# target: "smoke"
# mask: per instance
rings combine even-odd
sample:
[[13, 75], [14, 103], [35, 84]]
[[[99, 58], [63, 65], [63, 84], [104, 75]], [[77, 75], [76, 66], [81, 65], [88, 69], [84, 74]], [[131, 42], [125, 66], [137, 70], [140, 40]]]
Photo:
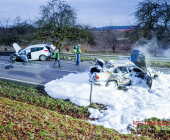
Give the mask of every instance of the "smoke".
[[170, 49], [165, 49], [167, 50], [164, 50], [163, 56], [166, 57], [170, 57]]
[[148, 64], [149, 60], [150, 62], [149, 57], [153, 57], [156, 49], [158, 48], [158, 43], [156, 42], [158, 42], [156, 38], [157, 37], [154, 37], [150, 40], [145, 39], [147, 38], [142, 38], [133, 45], [132, 48], [134, 50], [138, 50], [142, 52], [145, 56], [146, 64]]
[[150, 57], [158, 56], [161, 57], [169, 57], [170, 59], [170, 44], [169, 47], [166, 43], [167, 49], [164, 49], [159, 47], [157, 37], [154, 37], [150, 40], [145, 39], [147, 38], [142, 38], [133, 45], [132, 48], [134, 50], [138, 50], [142, 52], [145, 56], [146, 64], [148, 67], [149, 61], [154, 61], [154, 59]]

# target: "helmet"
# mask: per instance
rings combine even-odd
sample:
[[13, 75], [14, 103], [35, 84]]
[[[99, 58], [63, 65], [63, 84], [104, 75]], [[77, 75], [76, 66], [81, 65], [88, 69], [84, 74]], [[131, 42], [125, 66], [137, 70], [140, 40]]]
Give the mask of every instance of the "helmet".
[[78, 47], [80, 47], [80, 44], [77, 44]]

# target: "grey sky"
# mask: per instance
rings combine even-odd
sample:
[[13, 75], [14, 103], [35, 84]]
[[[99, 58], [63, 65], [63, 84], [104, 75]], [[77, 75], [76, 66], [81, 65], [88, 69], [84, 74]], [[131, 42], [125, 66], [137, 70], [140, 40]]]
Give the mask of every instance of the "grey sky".
[[[134, 15], [130, 15], [135, 12], [135, 7], [141, 0], [64, 0], [76, 9], [78, 17], [78, 22], [85, 24], [88, 24], [92, 26], [99, 27], [112, 25], [114, 26], [129, 25], [135, 23]], [[27, 19], [30, 17], [31, 19], [35, 19], [38, 15], [39, 11], [39, 6], [41, 5], [45, 5], [48, 0], [0, 0], [0, 18], [9, 17], [12, 19], [20, 15], [22, 19]]]

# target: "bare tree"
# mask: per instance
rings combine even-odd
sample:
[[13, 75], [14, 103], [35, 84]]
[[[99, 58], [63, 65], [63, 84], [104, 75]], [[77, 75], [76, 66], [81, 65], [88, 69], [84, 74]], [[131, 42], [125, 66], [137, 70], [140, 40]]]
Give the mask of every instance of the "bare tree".
[[[151, 37], [156, 37], [158, 41], [157, 43], [159, 48], [160, 45], [160, 41], [164, 39], [166, 37], [165, 34], [166, 32], [166, 35], [169, 31], [168, 26], [170, 22], [170, 7], [169, 0], [144, 0], [143, 2], [139, 2], [139, 3], [137, 6], [136, 12], [134, 14], [137, 20], [138, 26], [141, 32], [141, 37], [145, 37], [149, 39], [153, 38]], [[156, 53], [158, 48], [154, 48]]]
[[17, 38], [12, 32], [12, 26], [10, 24], [11, 19], [9, 18], [2, 18], [0, 22], [0, 45], [3, 45], [10, 46], [13, 41], [14, 43], [17, 39]]
[[0, 24], [0, 45], [3, 45], [10, 46], [15, 42], [19, 43], [24, 45], [29, 43], [31, 40], [30, 36], [32, 36], [32, 35], [35, 31], [36, 30], [34, 26], [28, 23], [28, 21], [26, 20], [23, 21], [21, 18], [22, 17], [17, 17], [13, 20], [12, 20], [9, 18], [5, 18], [1, 19]]
[[104, 45], [106, 48], [106, 53], [109, 47], [110, 48], [114, 51], [112, 52], [115, 53], [115, 51], [117, 43], [117, 38], [115, 34], [114, 35], [114, 30], [111, 30], [109, 29], [105, 31], [101, 31], [101, 37], [104, 43]]

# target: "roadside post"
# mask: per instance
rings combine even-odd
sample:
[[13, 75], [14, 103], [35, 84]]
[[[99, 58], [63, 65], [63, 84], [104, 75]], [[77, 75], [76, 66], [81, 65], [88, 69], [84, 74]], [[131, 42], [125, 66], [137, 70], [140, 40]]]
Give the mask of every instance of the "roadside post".
[[90, 104], [91, 106], [92, 96], [93, 84], [93, 82], [91, 82], [91, 86], [90, 95]]

